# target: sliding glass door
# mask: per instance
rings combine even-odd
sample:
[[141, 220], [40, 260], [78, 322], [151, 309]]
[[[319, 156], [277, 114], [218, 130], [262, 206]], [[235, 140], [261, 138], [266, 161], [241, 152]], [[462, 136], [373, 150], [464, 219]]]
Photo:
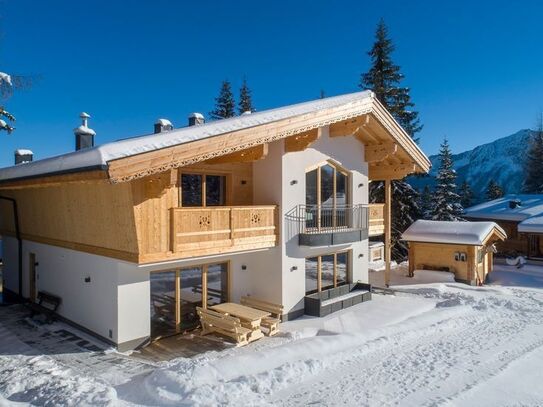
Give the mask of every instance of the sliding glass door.
[[350, 263], [349, 261], [350, 251], [345, 251], [326, 255], [308, 258], [307, 257], [305, 266], [306, 284], [306, 294], [310, 294], [331, 288], [340, 286], [348, 283], [350, 276]]
[[228, 263], [211, 264], [194, 266], [171, 271], [155, 272], [151, 273], [151, 334], [153, 338], [157, 338], [173, 334], [194, 328], [198, 325], [199, 319], [195, 307], [206, 307], [228, 301]]

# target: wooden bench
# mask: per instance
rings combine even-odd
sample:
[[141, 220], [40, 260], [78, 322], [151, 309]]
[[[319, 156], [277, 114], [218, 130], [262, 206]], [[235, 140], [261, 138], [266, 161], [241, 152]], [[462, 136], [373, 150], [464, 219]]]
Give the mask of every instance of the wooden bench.
[[40, 291], [37, 295], [37, 303], [30, 304], [33, 309], [32, 316], [36, 312], [40, 312], [46, 315], [46, 319], [48, 323], [52, 322], [55, 314], [62, 301], [60, 297], [54, 295], [46, 292]]
[[264, 311], [271, 313], [271, 317], [267, 317], [263, 318], [261, 322], [261, 326], [267, 329], [266, 336], [272, 336], [278, 333], [278, 326], [281, 321], [281, 319], [283, 312], [283, 306], [281, 305], [257, 299], [253, 297], [243, 296], [240, 301], [241, 304], [247, 306]]
[[242, 346], [249, 343], [248, 336], [252, 331], [249, 329], [242, 326], [239, 319], [208, 309], [200, 308], [202, 307], [195, 307], [200, 318], [202, 329], [202, 335], [206, 335], [215, 332], [234, 339], [238, 346]]

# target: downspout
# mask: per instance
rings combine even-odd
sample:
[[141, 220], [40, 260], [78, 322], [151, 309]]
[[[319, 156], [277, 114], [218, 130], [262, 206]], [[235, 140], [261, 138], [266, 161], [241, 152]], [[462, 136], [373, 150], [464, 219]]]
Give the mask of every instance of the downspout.
[[22, 242], [19, 225], [19, 220], [17, 203], [15, 199], [10, 197], [0, 196], [0, 199], [6, 200], [12, 203], [13, 210], [14, 214], [14, 222], [16, 239], [18, 240], [18, 272], [19, 276], [18, 283], [18, 292], [20, 299], [23, 299], [23, 293], [22, 295], [23, 288], [23, 284], [22, 280], [23, 274], [23, 270], [22, 261], [23, 257]]

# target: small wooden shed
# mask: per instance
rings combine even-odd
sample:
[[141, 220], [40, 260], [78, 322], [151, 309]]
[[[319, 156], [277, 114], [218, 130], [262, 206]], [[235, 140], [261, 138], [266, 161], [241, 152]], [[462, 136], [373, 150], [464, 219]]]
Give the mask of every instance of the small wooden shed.
[[504, 230], [494, 222], [458, 222], [418, 220], [409, 227], [402, 235], [402, 239], [408, 242], [409, 248], [409, 273], [412, 277], [416, 270], [426, 269], [448, 271], [454, 273], [456, 281], [474, 285], [482, 285], [493, 266], [493, 255], [495, 251], [494, 243], [505, 240], [507, 236]]

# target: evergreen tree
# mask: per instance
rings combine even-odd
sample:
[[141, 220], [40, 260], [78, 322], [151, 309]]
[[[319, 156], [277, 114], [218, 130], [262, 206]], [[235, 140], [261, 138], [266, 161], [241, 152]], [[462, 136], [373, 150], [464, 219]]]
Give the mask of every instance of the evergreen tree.
[[[394, 45], [388, 36], [387, 27], [382, 19], [377, 26], [373, 48], [368, 53], [371, 60], [371, 66], [368, 72], [361, 75], [359, 88], [372, 90], [379, 101], [383, 104], [410, 136], [414, 138], [415, 134], [422, 129], [418, 119], [418, 113], [412, 110], [413, 106], [409, 94], [409, 88], [399, 86], [403, 78], [399, 67], [393, 63], [391, 54], [394, 50]], [[418, 203], [418, 193], [404, 180], [392, 181], [392, 255], [394, 260], [399, 261], [405, 259], [407, 252], [404, 243], [399, 240], [400, 236], [411, 223], [419, 217], [421, 213]], [[383, 202], [384, 198], [383, 182], [370, 183], [370, 202]]]
[[461, 216], [463, 209], [460, 203], [460, 196], [456, 193], [457, 187], [455, 183], [456, 179], [456, 173], [453, 167], [452, 154], [446, 137], [441, 145], [439, 154], [440, 160], [439, 170], [436, 178], [437, 182], [432, 201], [432, 220], [441, 221], [455, 221], [462, 220]]
[[400, 67], [394, 64], [392, 60], [391, 55], [395, 48], [391, 40], [388, 36], [388, 30], [382, 18], [377, 26], [373, 48], [368, 53], [371, 59], [372, 66], [368, 72], [361, 75], [359, 87], [363, 89], [368, 89], [373, 91], [378, 99], [396, 119], [406, 132], [417, 141], [414, 136], [418, 132], [422, 129], [418, 116], [418, 112], [412, 110], [414, 104], [411, 100], [409, 88], [400, 86], [404, 76], [400, 71]]
[[523, 184], [523, 192], [528, 193], [539, 194], [543, 193], [543, 120], [540, 120], [538, 127], [531, 139], [524, 164], [524, 170], [525, 178]]
[[432, 205], [432, 194], [429, 186], [427, 185], [426, 184], [421, 195], [420, 196], [420, 204], [419, 204], [421, 215], [423, 219], [430, 219], [431, 217]]
[[504, 193], [502, 188], [492, 179], [491, 179], [488, 184], [486, 192], [486, 196], [487, 200], [492, 200], [497, 199], [503, 197]]
[[473, 201], [474, 197], [474, 194], [470, 186], [466, 180], [464, 180], [464, 181], [460, 187], [459, 192], [458, 192], [460, 196], [460, 204], [461, 204], [463, 208], [467, 208], [471, 206], [472, 206]]
[[[4, 100], [11, 96], [13, 89], [13, 84], [11, 75], [5, 74], [7, 73], [0, 72], [0, 97]], [[4, 106], [0, 106], [0, 131], [3, 130], [8, 132], [8, 134], [12, 132], [15, 128], [8, 122], [15, 122], [15, 117], [4, 108]]]
[[240, 89], [240, 97], [238, 105], [238, 110], [240, 115], [246, 112], [254, 112], [252, 100], [251, 91], [247, 84], [246, 78], [244, 76], [242, 85]]
[[235, 116], [235, 102], [230, 83], [228, 80], [223, 80], [219, 94], [219, 95], [215, 100], [215, 109], [209, 113], [212, 119], [222, 119], [231, 117]]
[[[413, 222], [421, 217], [421, 213], [417, 203], [420, 199], [419, 193], [406, 182], [391, 182], [392, 195], [391, 210], [392, 214], [391, 235], [391, 258], [397, 261], [402, 261], [407, 258], [408, 248], [405, 242], [401, 240], [401, 235]], [[384, 202], [384, 183], [381, 182], [377, 183], [372, 183], [369, 185], [375, 185], [373, 193], [374, 202]], [[404, 198], [402, 200], [398, 199], [394, 199], [395, 196]], [[413, 203], [406, 206], [405, 201]]]

